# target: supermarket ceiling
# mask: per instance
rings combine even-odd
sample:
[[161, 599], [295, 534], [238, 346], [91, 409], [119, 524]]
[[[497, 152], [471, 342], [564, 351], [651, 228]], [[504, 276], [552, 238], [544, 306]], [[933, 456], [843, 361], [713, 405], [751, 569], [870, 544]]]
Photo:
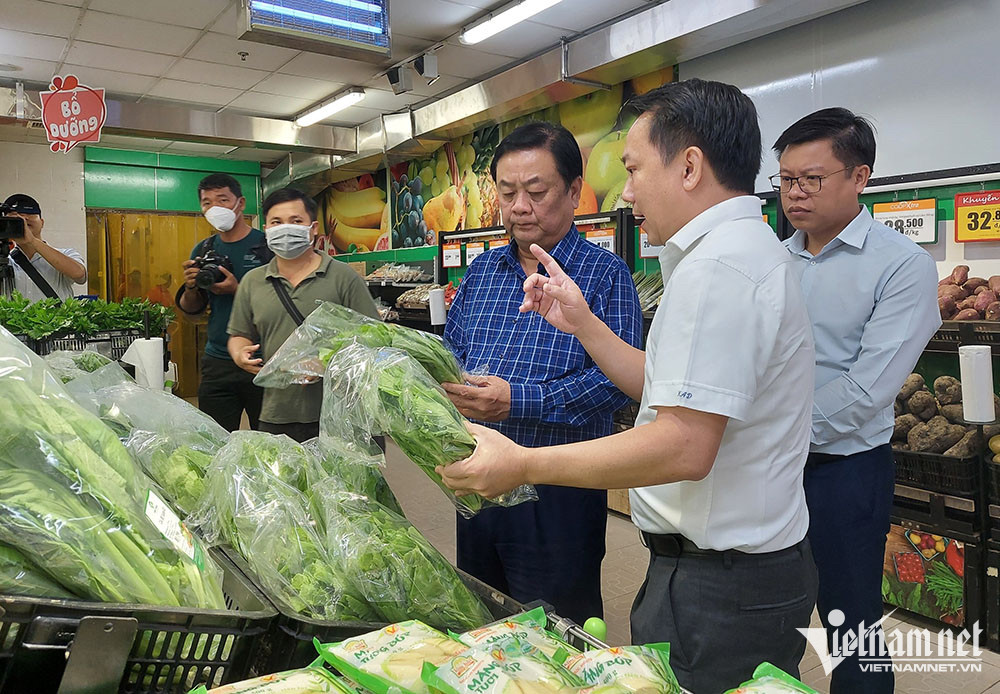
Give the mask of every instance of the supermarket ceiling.
[[[413, 91], [395, 96], [384, 73], [388, 67], [236, 39], [238, 0], [0, 0], [0, 86], [8, 87], [19, 81], [32, 88], [43, 88], [53, 74], [76, 74], [84, 84], [106, 88], [108, 97], [127, 102], [169, 105], [286, 120], [352, 84], [366, 88], [365, 101], [337, 114], [323, 123], [353, 127], [383, 114], [414, 108], [484, 79], [598, 25], [656, 5], [663, 0], [567, 0], [506, 31], [472, 47], [458, 42], [460, 28], [505, 4], [505, 0], [391, 0], [392, 65], [434, 49], [438, 57], [440, 78], [432, 84], [413, 74]], [[281, 158], [282, 152], [198, 143], [146, 140], [141, 147], [160, 151], [272, 161]], [[101, 144], [137, 148], [141, 140], [110, 135]], [[39, 134], [3, 131], [0, 138], [30, 141]]]

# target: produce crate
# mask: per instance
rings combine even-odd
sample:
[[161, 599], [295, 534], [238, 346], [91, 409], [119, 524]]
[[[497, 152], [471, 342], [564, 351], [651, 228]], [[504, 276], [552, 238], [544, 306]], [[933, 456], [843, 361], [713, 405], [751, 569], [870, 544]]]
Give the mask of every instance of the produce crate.
[[31, 338], [25, 334], [12, 334], [14, 338], [15, 338], [30, 349], [35, 350], [36, 348], [36, 341]]
[[[76, 664], [72, 656], [81, 656], [85, 666], [96, 649], [103, 667], [114, 661], [125, 667], [118, 691], [123, 694], [182, 694], [201, 682], [212, 686], [248, 678], [262, 642], [277, 614], [254, 584], [218, 551], [212, 550], [211, 554], [223, 571], [223, 588], [228, 610], [203, 610], [188, 608], [111, 604], [0, 595], [0, 690], [1, 694], [56, 693], [65, 674]], [[134, 638], [117, 650], [100, 639], [77, 645], [73, 642], [83, 619], [96, 616], [103, 618], [134, 618], [139, 624]]]
[[[269, 633], [264, 640], [254, 670], [256, 674], [261, 675], [305, 666], [316, 658], [316, 651], [312, 639], [317, 638], [323, 643], [336, 642], [354, 636], [383, 628], [386, 623], [362, 622], [335, 622], [311, 619], [297, 613], [281, 601], [268, 595], [278, 614]], [[480, 598], [494, 617], [500, 619], [516, 614], [524, 610], [524, 606], [459, 569], [459, 574], [468, 587]], [[224, 548], [225, 554], [251, 581], [259, 585], [259, 581], [244, 560], [233, 550]]]
[[978, 456], [959, 458], [937, 454], [907, 451], [893, 450], [896, 465], [895, 476], [897, 483], [939, 493], [967, 497], [971, 497], [976, 493]]
[[133, 341], [143, 336], [143, 331], [134, 329], [97, 332], [91, 335], [73, 334], [54, 336], [36, 341], [35, 350], [37, 354], [44, 356], [54, 351], [65, 350], [79, 351], [84, 350], [96, 351], [113, 360], [119, 360]]

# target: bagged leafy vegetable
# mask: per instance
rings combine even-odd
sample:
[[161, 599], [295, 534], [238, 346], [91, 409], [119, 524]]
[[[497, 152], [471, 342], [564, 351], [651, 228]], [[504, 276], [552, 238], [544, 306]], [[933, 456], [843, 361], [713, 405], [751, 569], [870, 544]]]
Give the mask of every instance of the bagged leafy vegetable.
[[0, 594], [22, 595], [36, 597], [66, 599], [79, 599], [75, 595], [53, 580], [18, 550], [8, 545], [0, 543]]
[[323, 406], [321, 412], [321, 432], [329, 436], [356, 437], [358, 430], [389, 435], [409, 458], [421, 468], [449, 497], [463, 516], [472, 517], [486, 504], [509, 506], [538, 498], [533, 488], [526, 485], [495, 499], [485, 500], [476, 494], [458, 498], [446, 487], [434, 468], [470, 457], [477, 443], [465, 426], [466, 421], [423, 367], [404, 352], [389, 348], [376, 351], [358, 344], [352, 344], [342, 349], [331, 359], [325, 380]]
[[320, 645], [318, 649], [324, 660], [353, 681], [375, 694], [429, 694], [428, 686], [423, 682], [421, 675], [425, 662], [438, 667], [468, 650], [466, 646], [419, 621], [409, 620], [337, 643]]
[[582, 692], [586, 684], [583, 680], [559, 665], [532, 645], [512, 637], [507, 637], [488, 646], [473, 648], [452, 658], [444, 664], [437, 667], [429, 663], [423, 665], [422, 680], [435, 691], [444, 694], [533, 694], [570, 693]]
[[407, 352], [421, 364], [437, 382], [462, 382], [461, 367], [442, 339], [434, 335], [394, 324], [382, 323], [338, 304], [323, 301], [293, 333], [265, 365], [254, 381], [258, 385], [266, 387], [283, 387], [294, 384], [311, 383], [324, 376], [326, 367], [332, 357], [344, 347], [353, 342], [372, 348], [393, 347]]
[[190, 518], [191, 523], [202, 529], [210, 542], [227, 542], [243, 556], [270, 596], [297, 612], [316, 619], [334, 620], [375, 621], [379, 615], [366, 601], [350, 577], [331, 558], [324, 545], [322, 526], [317, 523], [303, 489], [308, 488], [309, 468], [316, 463], [303, 447], [288, 437], [250, 431], [236, 431], [215, 457], [209, 469], [207, 488], [200, 507]]
[[491, 620], [490, 612], [462, 581], [453, 567], [406, 519], [368, 498], [340, 490], [329, 483], [314, 492], [316, 506], [322, 509], [327, 530], [327, 546], [335, 563], [353, 576], [365, 598], [389, 622], [416, 619], [436, 626], [467, 629]]
[[403, 511], [380, 470], [385, 467], [384, 456], [379, 448], [372, 443], [349, 442], [333, 436], [324, 436], [305, 442], [303, 445], [319, 463], [318, 468], [322, 470], [323, 478], [310, 480], [310, 486], [315, 486], [326, 480], [332, 479], [338, 481], [340, 489], [367, 497], [375, 501], [397, 514], [403, 515]]
[[356, 690], [348, 686], [323, 666], [323, 661], [321, 657], [317, 661], [304, 668], [259, 677], [241, 682], [225, 685], [209, 690], [203, 685], [193, 690], [188, 694], [357, 694]]
[[[197, 508], [205, 492], [205, 474], [212, 460], [213, 450], [200, 450], [192, 445], [177, 445], [177, 441], [188, 439], [187, 432], [179, 432], [178, 438], [141, 430], [134, 430], [125, 443], [126, 447], [147, 472], [163, 489], [167, 496], [184, 515], [188, 515]], [[201, 447], [211, 449], [211, 445]]]
[[49, 368], [65, 383], [92, 372], [110, 363], [110, 359], [94, 351], [54, 351], [44, 357]]
[[816, 690], [807, 686], [774, 665], [765, 662], [758, 666], [753, 673], [753, 678], [734, 689], [730, 690], [724, 694], [819, 694]]
[[220, 586], [221, 572], [177, 522], [168, 506], [149, 506], [159, 496], [154, 484], [141, 472], [112, 431], [77, 405], [40, 358], [27, 350], [5, 330], [0, 330], [0, 396], [10, 408], [10, 416], [0, 418], [0, 473], [5, 477], [0, 490], [0, 539], [20, 550], [66, 587], [83, 598], [223, 609], [225, 605]]
[[680, 694], [681, 688], [669, 665], [669, 644], [662, 643], [642, 646], [615, 647], [567, 655], [562, 652], [555, 657], [566, 669], [583, 679], [589, 685], [615, 685], [618, 690], [624, 692], [641, 692], [645, 694]]
[[469, 646], [482, 647], [513, 637], [524, 643], [529, 643], [549, 657], [555, 657], [558, 652], [577, 653], [576, 649], [545, 630], [548, 622], [544, 607], [538, 607], [526, 612], [512, 616], [503, 621], [472, 630], [458, 636], [459, 640]]

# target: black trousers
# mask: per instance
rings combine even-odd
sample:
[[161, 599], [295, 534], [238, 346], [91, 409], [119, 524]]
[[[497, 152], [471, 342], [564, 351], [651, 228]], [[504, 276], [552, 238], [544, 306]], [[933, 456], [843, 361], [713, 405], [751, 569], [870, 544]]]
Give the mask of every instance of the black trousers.
[[537, 489], [540, 500], [508, 508], [488, 507], [471, 519], [457, 518], [457, 563], [460, 568], [520, 602], [543, 600], [553, 606], [557, 613], [582, 625], [588, 617], [603, 617], [603, 603], [601, 595], [601, 564], [606, 550], [607, 496], [605, 491], [539, 485]]
[[198, 391], [198, 408], [213, 418], [221, 426], [230, 432], [240, 429], [242, 413], [246, 411], [251, 429], [258, 429], [263, 395], [263, 389], [253, 384], [253, 375], [237, 366], [231, 359], [222, 359], [205, 354], [201, 358], [201, 379]]
[[757, 555], [729, 552], [707, 556], [683, 554], [677, 557], [658, 556], [651, 552], [647, 576], [634, 602], [631, 615], [632, 643], [670, 642], [670, 664], [682, 686], [697, 694], [713, 694], [726, 691], [751, 678], [753, 670], [765, 660], [796, 676], [807, 642], [797, 628], [808, 628], [816, 596], [816, 574], [807, 539], [785, 551]]
[[[868, 451], [838, 458], [810, 455], [805, 470], [804, 484], [810, 515], [809, 535], [819, 578], [818, 610], [829, 638], [837, 626], [831, 627], [829, 617], [831, 611], [838, 610], [844, 615], [839, 631], [852, 630], [856, 633], [862, 621], [869, 628], [883, 616], [881, 585], [886, 538], [889, 528], [894, 485], [894, 463], [890, 444]], [[841, 662], [832, 672], [830, 694], [890, 694], [894, 688], [893, 672], [862, 671], [858, 656], [854, 655]]]
[[319, 422], [307, 423], [291, 423], [279, 424], [261, 421], [259, 427], [261, 431], [273, 434], [283, 434], [300, 443], [319, 436]]

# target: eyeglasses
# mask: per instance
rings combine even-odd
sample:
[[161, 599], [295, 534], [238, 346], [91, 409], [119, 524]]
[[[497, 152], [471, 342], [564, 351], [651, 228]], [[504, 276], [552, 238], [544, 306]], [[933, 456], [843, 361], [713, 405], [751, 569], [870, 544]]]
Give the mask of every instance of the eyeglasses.
[[777, 174], [770, 176], [769, 179], [773, 189], [782, 193], [787, 193], [791, 191], [793, 183], [797, 183], [801, 191], [806, 194], [814, 194], [821, 191], [823, 180], [838, 173], [856, 168], [856, 164], [824, 175], [807, 175], [794, 177]]

